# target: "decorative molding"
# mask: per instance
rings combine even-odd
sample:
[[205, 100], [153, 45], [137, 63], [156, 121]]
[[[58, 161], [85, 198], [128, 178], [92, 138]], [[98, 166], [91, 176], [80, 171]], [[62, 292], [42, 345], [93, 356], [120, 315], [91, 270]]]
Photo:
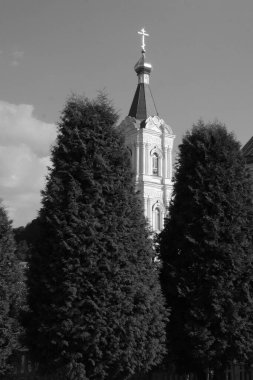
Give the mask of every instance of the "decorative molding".
[[162, 128], [163, 128], [165, 133], [167, 132], [170, 136], [171, 135], [173, 135], [173, 137], [174, 139], [175, 137], [173, 134], [173, 130], [172, 129], [169, 125], [165, 124], [166, 123], [162, 120], [163, 121]]
[[148, 197], [154, 199], [162, 199], [163, 197], [163, 192], [161, 191], [157, 191], [153, 190], [153, 191], [149, 189], [145, 189], [144, 192], [144, 197]]
[[164, 122], [164, 120], [157, 116], [150, 116], [146, 119], [145, 126], [148, 130], [149, 129], [153, 130], [159, 133], [164, 132], [165, 134], [172, 135], [174, 139], [174, 137], [172, 128]]
[[165, 208], [163, 204], [160, 200], [158, 200], [154, 203], [153, 203], [152, 207], [152, 211], [154, 211], [157, 206], [162, 212], [165, 212]]
[[143, 137], [144, 142], [150, 144], [152, 146], [153, 146], [157, 145], [161, 147], [162, 146], [161, 142], [161, 138], [159, 136], [155, 135], [149, 135], [145, 134]]
[[162, 132], [162, 130], [160, 128], [162, 124], [162, 119], [161, 119], [157, 116], [150, 116], [146, 119], [145, 124], [145, 129], [150, 130], [152, 130], [156, 132], [157, 133], [161, 134]]
[[163, 155], [162, 151], [159, 147], [155, 146], [150, 150], [150, 156], [151, 156], [155, 153], [157, 153], [160, 159], [162, 159]]
[[158, 128], [165, 122], [160, 118], [157, 116], [149, 116], [146, 120], [146, 126], [150, 126], [150, 127], [154, 126]]

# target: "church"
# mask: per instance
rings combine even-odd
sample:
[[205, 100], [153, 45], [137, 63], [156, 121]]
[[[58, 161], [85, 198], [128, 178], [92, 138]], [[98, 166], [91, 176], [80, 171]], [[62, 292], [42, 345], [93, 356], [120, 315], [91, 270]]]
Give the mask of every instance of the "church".
[[122, 121], [119, 127], [125, 137], [126, 144], [131, 156], [133, 170], [135, 175], [136, 189], [140, 194], [143, 204], [144, 213], [152, 230], [157, 233], [162, 230], [165, 216], [167, 212], [172, 193], [172, 156], [173, 144], [175, 137], [171, 128], [158, 114], [150, 86], [150, 76], [152, 69], [151, 64], [146, 60], [145, 39], [148, 35], [143, 28], [139, 33], [142, 37], [142, 49], [140, 58], [134, 67], [138, 80], [137, 86], [130, 109], [128, 116]]
[[[139, 33], [142, 37], [141, 56], [134, 67], [138, 79], [137, 86], [128, 115], [121, 123], [118, 127], [125, 136], [126, 145], [129, 150], [131, 157], [133, 171], [135, 175], [136, 190], [139, 192], [143, 205], [144, 213], [152, 230], [157, 233], [163, 229], [164, 218], [167, 213], [173, 189], [172, 180], [172, 158], [173, 144], [175, 136], [171, 127], [159, 116], [151, 89], [150, 84], [150, 78], [152, 69], [152, 65], [146, 60], [145, 39], [148, 35], [143, 28]], [[253, 178], [253, 136], [241, 150], [244, 156], [252, 178]]]

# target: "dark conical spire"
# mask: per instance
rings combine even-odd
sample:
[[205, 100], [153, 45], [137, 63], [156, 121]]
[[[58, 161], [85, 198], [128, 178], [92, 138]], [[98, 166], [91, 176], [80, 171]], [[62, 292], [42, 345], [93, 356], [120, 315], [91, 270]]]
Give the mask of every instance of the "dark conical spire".
[[129, 113], [129, 116], [133, 117], [139, 120], [146, 120], [150, 116], [158, 115], [157, 112], [153, 97], [150, 89], [149, 84], [150, 75], [152, 68], [151, 64], [146, 61], [145, 53], [145, 49], [144, 36], [148, 36], [143, 28], [142, 31], [137, 33], [142, 34], [143, 38], [142, 43], [142, 53], [141, 57], [138, 61], [134, 67], [138, 77], [138, 84]]
[[251, 137], [251, 139], [243, 146], [242, 151], [244, 158], [245, 156], [246, 161], [248, 164], [253, 163], [253, 137]]

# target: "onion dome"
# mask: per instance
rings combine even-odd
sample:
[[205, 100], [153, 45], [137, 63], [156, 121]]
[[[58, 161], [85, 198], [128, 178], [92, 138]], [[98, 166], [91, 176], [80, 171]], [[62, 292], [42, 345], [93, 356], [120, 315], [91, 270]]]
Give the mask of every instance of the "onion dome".
[[152, 68], [151, 64], [146, 62], [145, 57], [145, 52], [144, 54], [143, 52], [141, 57], [136, 64], [135, 63], [134, 69], [139, 77], [140, 74], [146, 74], [150, 75]]

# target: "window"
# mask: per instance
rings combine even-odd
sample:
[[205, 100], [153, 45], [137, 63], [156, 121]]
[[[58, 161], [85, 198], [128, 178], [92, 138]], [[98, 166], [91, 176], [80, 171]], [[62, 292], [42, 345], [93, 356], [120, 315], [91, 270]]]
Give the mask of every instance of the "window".
[[154, 227], [155, 231], [160, 231], [161, 229], [161, 213], [159, 208], [157, 206], [154, 211]]
[[152, 174], [158, 176], [159, 174], [159, 158], [157, 153], [154, 153], [152, 157]]

